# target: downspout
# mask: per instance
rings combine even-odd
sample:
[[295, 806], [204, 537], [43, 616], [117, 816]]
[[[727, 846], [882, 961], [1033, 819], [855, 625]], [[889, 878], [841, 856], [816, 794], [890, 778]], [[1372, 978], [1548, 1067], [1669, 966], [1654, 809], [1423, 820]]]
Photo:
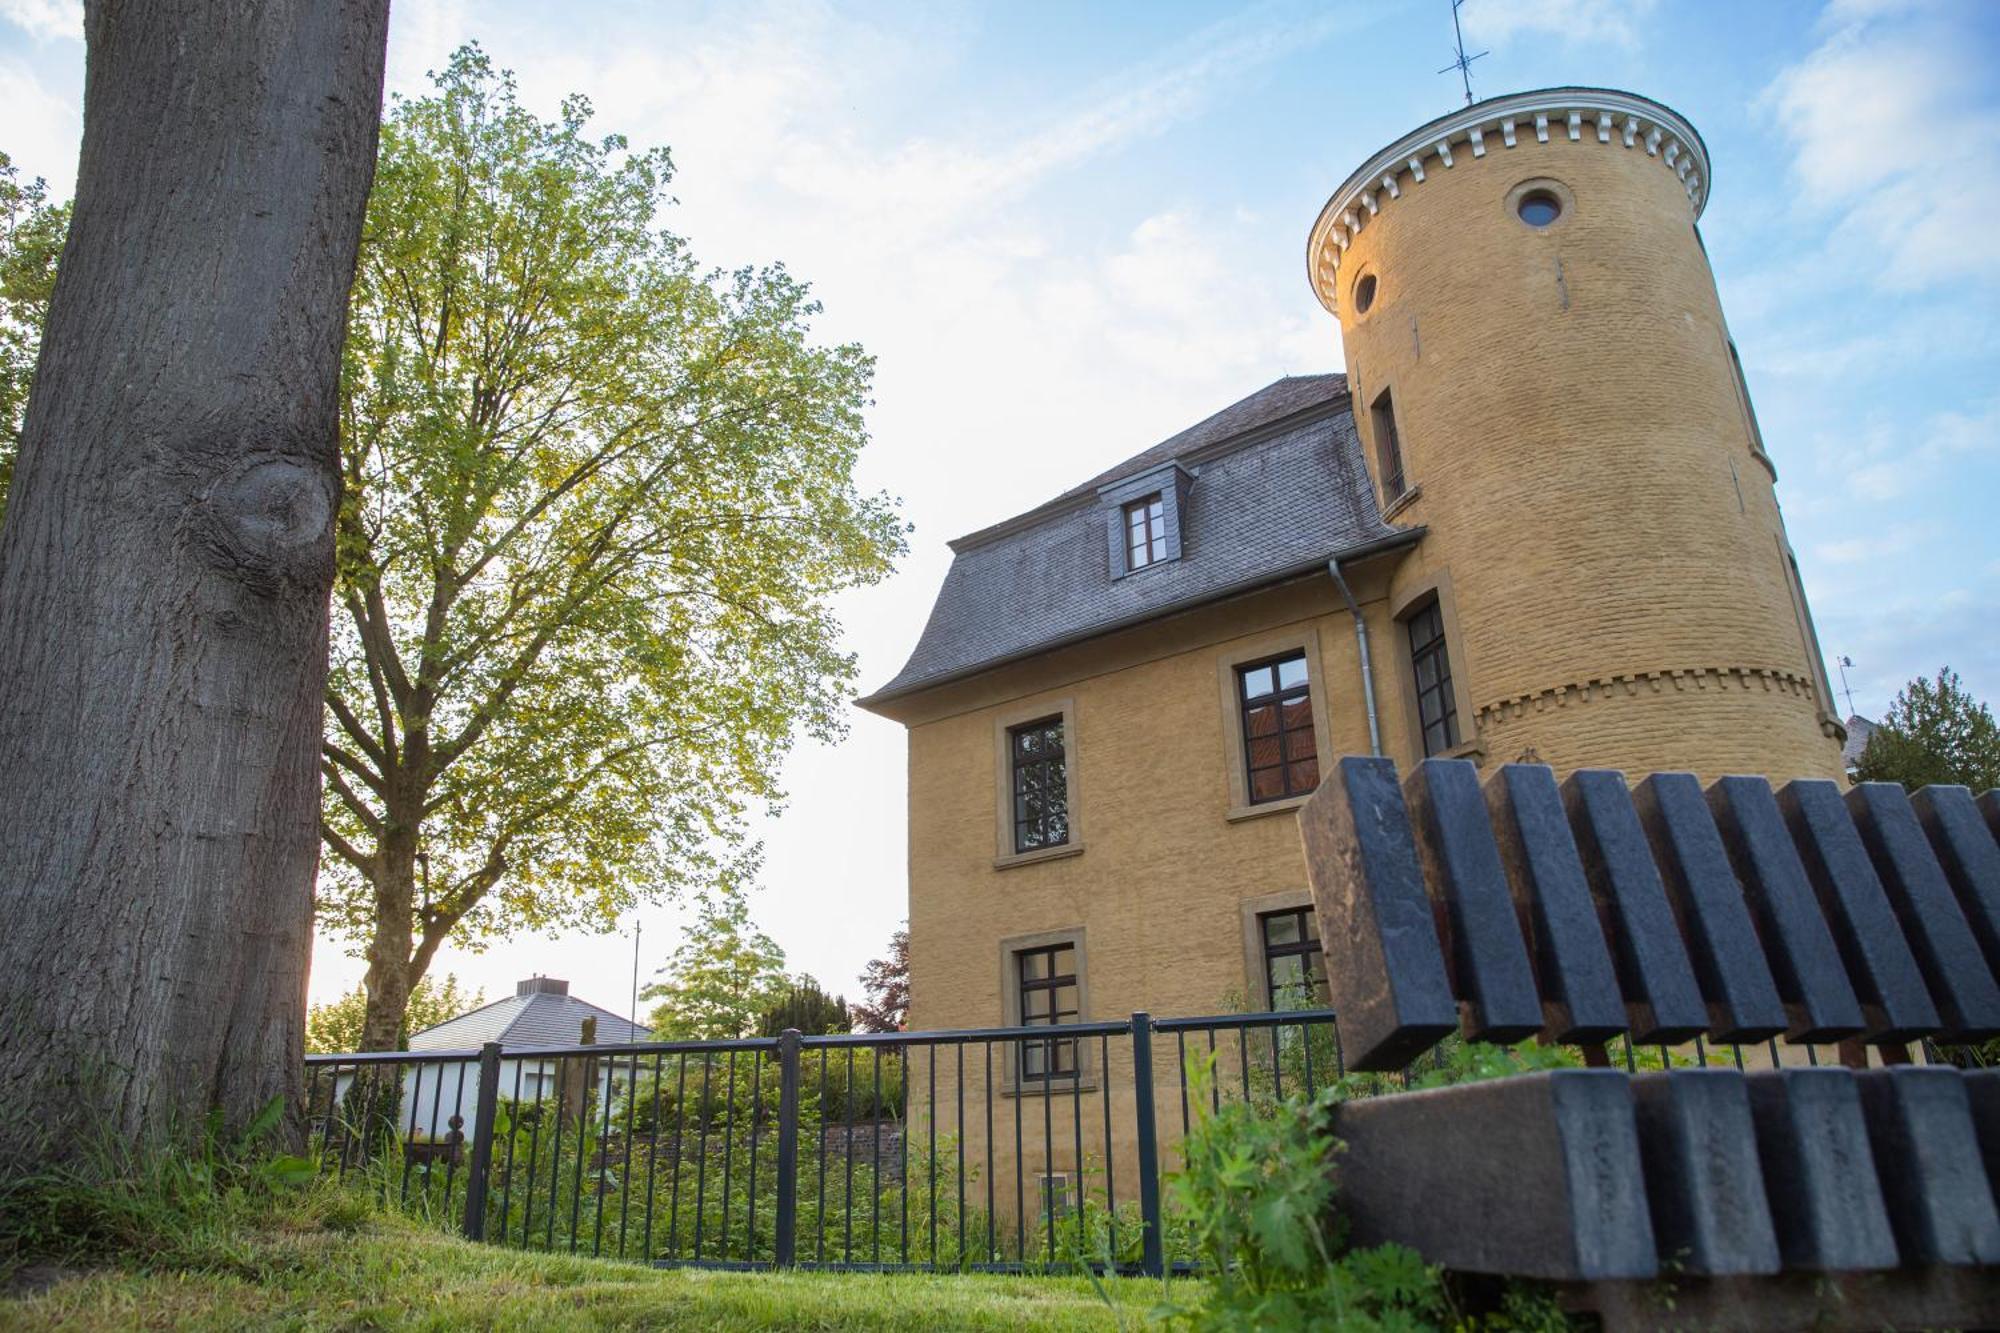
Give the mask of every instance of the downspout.
[[1380, 757], [1382, 751], [1369, 637], [1364, 617], [1342, 573], [1338, 559], [1330, 559], [1327, 564], [1328, 571], [1345, 602], [1354, 622], [1371, 754]]

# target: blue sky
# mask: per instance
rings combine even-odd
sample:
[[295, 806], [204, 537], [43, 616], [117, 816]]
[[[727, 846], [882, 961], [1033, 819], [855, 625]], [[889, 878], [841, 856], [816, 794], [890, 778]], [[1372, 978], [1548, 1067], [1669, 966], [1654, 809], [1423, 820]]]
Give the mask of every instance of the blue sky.
[[[887, 679], [913, 644], [948, 559], [944, 540], [1024, 509], [1281, 375], [1340, 368], [1338, 332], [1305, 283], [1304, 236], [1325, 196], [1371, 151], [1458, 102], [1447, 2], [1232, 6], [1182, 4], [534, 4], [396, 0], [391, 34], [390, 87], [413, 92], [459, 41], [478, 37], [545, 111], [570, 90], [590, 94], [602, 128], [675, 150], [678, 227], [712, 265], [783, 260], [823, 296], [825, 336], [862, 341], [881, 361], [864, 482], [901, 496], [918, 530], [899, 576], [842, 604], [866, 687]], [[2000, 692], [2000, 4], [1607, 2], [1596, 0], [1468, 0], [1463, 13], [1479, 96], [1568, 82], [1622, 87], [1668, 102], [1702, 131], [1714, 163], [1704, 234], [1779, 479], [1779, 493], [1829, 658], [1848, 655], [1856, 709], [1877, 716], [1901, 681], [1949, 661], [1984, 698]], [[800, 967], [845, 987], [905, 912], [901, 728], [859, 713], [844, 744], [801, 749], [788, 767], [788, 808], [763, 824], [768, 870], [754, 912]], [[0, 0], [0, 147], [65, 193], [74, 175], [82, 74], [79, 13], [67, 0]], [[537, 969], [580, 979], [580, 988], [617, 1008], [631, 967], [631, 939], [574, 937], [521, 940], [440, 961], [495, 994]], [[327, 944], [316, 953], [315, 996], [353, 984], [361, 965]], [[648, 971], [670, 950], [679, 915], [667, 908], [644, 913]]]

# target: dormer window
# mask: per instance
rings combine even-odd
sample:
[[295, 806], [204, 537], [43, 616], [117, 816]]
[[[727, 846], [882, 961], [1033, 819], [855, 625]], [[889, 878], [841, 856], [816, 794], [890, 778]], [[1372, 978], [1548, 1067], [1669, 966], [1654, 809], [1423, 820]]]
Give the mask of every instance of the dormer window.
[[1136, 570], [1166, 559], [1167, 549], [1164, 500], [1161, 492], [1156, 491], [1124, 506], [1127, 558], [1127, 569]]
[[1192, 474], [1180, 464], [1170, 462], [1097, 489], [1097, 493], [1109, 540], [1110, 575], [1114, 580], [1181, 559]]

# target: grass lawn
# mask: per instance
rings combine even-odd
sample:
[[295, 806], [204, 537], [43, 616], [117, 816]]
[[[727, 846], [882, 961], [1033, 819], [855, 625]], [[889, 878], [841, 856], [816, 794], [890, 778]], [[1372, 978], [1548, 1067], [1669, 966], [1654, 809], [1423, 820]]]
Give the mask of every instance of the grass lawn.
[[[0, 1297], [0, 1329], [707, 1329], [1113, 1329], [1143, 1325], [1162, 1298], [1161, 1283], [1126, 1278], [1105, 1283], [1110, 1306], [1085, 1277], [752, 1273], [653, 1270], [627, 1263], [531, 1254], [472, 1244], [380, 1216], [345, 1230], [282, 1224], [229, 1237], [197, 1268], [103, 1269], [67, 1275], [35, 1294]], [[1182, 1282], [1172, 1288], [1177, 1300], [1197, 1301], [1201, 1284]]]

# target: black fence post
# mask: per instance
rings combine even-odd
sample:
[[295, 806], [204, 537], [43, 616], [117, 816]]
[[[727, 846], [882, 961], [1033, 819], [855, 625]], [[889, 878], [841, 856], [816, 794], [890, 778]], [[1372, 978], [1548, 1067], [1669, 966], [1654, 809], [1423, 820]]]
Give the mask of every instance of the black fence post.
[[486, 1228], [486, 1210], [500, 1078], [501, 1045], [489, 1041], [481, 1047], [472, 1149], [466, 1184], [464, 1230], [466, 1238], [473, 1241], [484, 1241]]
[[1131, 1020], [1134, 1066], [1133, 1086], [1135, 1105], [1139, 1190], [1142, 1215], [1142, 1270], [1145, 1275], [1155, 1277], [1164, 1276], [1164, 1265], [1156, 1116], [1153, 1085], [1152, 1054], [1152, 1024], [1149, 1012], [1140, 1011], [1133, 1014]]
[[787, 1028], [779, 1034], [780, 1090], [776, 1171], [775, 1264], [779, 1267], [792, 1267], [795, 1261], [796, 1199], [798, 1143], [799, 1059], [801, 1033], [796, 1028]]

